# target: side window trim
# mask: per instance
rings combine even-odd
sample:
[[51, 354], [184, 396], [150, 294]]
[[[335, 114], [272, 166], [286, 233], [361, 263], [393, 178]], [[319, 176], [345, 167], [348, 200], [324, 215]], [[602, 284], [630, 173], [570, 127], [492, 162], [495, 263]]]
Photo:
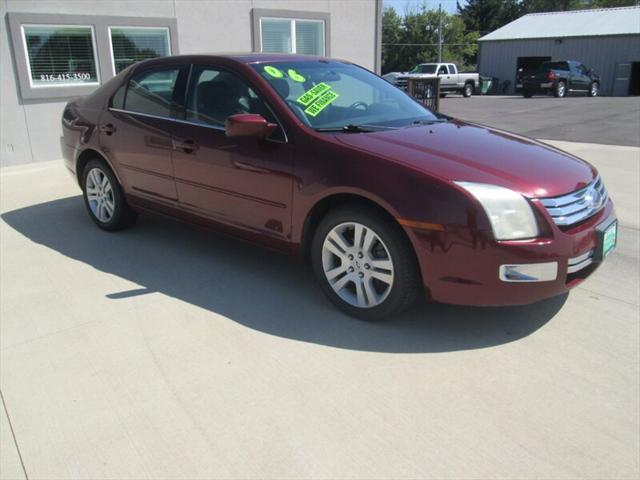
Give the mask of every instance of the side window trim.
[[[123, 84], [125, 87], [125, 93], [123, 103], [123, 108], [112, 107], [111, 103], [113, 96], [109, 99], [109, 105], [108, 110], [114, 112], [128, 114], [138, 115], [150, 118], [160, 119], [212, 129], [218, 131], [223, 131], [226, 129], [220, 126], [190, 121], [186, 119], [186, 115], [187, 101], [191, 84], [193, 80], [193, 70], [198, 67], [217, 69], [239, 75], [254, 91], [273, 115], [283, 135], [283, 140], [268, 138], [266, 140], [272, 142], [286, 144], [289, 138], [283, 123], [273, 108], [260, 92], [248, 79], [234, 71], [227, 69], [222, 66], [211, 64], [180, 64], [181, 70], [179, 77], [176, 82], [176, 89], [180, 81], [180, 76], [184, 74], [185, 78], [182, 99], [182, 103], [177, 110], [181, 113], [180, 117], [165, 117], [157, 115], [129, 110], [126, 107], [126, 98], [129, 87], [130, 80], [137, 74], [146, 71], [147, 69], [132, 72]], [[174, 65], [165, 66], [167, 67], [176, 66]]]

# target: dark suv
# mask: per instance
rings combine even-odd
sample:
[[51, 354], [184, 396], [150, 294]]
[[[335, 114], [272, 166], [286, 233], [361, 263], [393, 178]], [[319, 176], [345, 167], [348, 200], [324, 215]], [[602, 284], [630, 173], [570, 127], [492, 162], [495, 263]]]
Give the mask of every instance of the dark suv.
[[557, 97], [563, 97], [569, 94], [584, 94], [594, 97], [599, 94], [600, 86], [600, 78], [593, 70], [581, 63], [576, 61], [554, 61], [552, 62], [543, 62], [536, 71], [524, 73], [522, 77], [522, 93], [525, 98], [529, 98], [536, 93], [552, 93]]

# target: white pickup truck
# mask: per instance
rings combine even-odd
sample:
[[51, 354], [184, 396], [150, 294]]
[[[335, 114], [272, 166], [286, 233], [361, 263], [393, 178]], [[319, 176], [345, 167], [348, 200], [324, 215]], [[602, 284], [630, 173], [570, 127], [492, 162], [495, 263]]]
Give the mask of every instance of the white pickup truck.
[[399, 88], [406, 89], [409, 78], [427, 78], [440, 77], [440, 94], [453, 93], [460, 93], [466, 97], [470, 97], [479, 85], [479, 73], [458, 73], [457, 65], [450, 63], [425, 63], [418, 65], [405, 74], [399, 76], [395, 79], [396, 84]]

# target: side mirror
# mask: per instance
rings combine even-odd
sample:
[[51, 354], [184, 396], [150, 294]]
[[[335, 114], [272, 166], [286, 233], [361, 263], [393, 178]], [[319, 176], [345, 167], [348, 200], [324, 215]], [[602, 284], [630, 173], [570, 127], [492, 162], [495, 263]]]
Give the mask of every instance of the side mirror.
[[229, 137], [252, 137], [264, 139], [268, 136], [277, 128], [277, 124], [267, 122], [265, 118], [258, 114], [238, 114], [227, 117], [225, 124], [225, 134]]

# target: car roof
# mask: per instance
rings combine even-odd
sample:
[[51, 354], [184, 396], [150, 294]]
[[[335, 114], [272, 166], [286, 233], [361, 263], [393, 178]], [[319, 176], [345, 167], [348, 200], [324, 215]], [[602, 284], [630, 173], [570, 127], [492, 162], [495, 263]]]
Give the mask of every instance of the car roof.
[[160, 57], [139, 62], [146, 65], [170, 63], [179, 60], [186, 62], [197, 62], [223, 60], [229, 60], [245, 64], [263, 63], [270, 62], [274, 63], [281, 62], [302, 62], [307, 61], [312, 62], [321, 60], [330, 61], [336, 61], [344, 63], [351, 64], [351, 62], [340, 59], [320, 56], [292, 54], [244, 52], [246, 53], [227, 53], [176, 55], [167, 57]]

